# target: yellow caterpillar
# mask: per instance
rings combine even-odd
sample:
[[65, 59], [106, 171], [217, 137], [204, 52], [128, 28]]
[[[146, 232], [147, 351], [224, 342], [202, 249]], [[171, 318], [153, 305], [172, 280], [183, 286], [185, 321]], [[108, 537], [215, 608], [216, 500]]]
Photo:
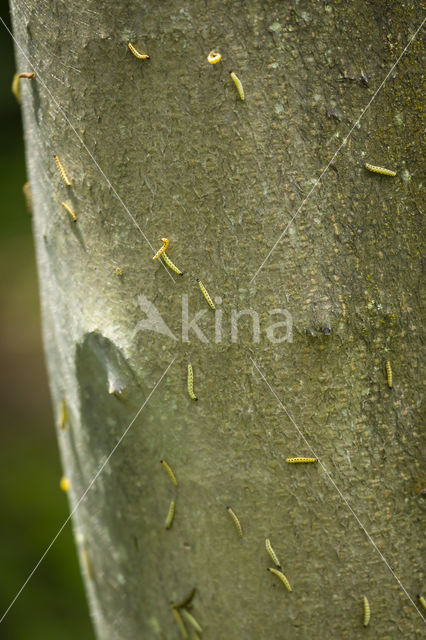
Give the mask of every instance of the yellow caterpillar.
[[292, 592], [292, 589], [290, 584], [286, 576], [280, 571], [274, 568], [268, 568], [268, 571], [272, 573], [278, 577], [283, 583], [287, 589], [288, 591]]
[[186, 609], [182, 609], [182, 615], [184, 618], [197, 632], [202, 633], [202, 629], [198, 622]]
[[392, 370], [390, 361], [386, 361], [386, 365], [387, 383], [389, 388], [392, 388], [393, 384]]
[[64, 202], [60, 203], [70, 216], [74, 222], [77, 222], [77, 216], [68, 204]]
[[273, 549], [271, 543], [269, 539], [265, 539], [265, 544], [266, 550], [269, 555], [277, 567], [281, 568], [280, 562], [279, 561], [274, 550]]
[[16, 99], [19, 105], [21, 102], [21, 98], [19, 80], [19, 74], [15, 72], [12, 83], [11, 90]]
[[187, 387], [188, 393], [191, 399], [196, 401], [199, 399], [198, 398], [195, 394], [193, 388], [193, 369], [191, 363], [188, 363], [187, 372]]
[[286, 461], [288, 463], [293, 463], [291, 464], [298, 463], [312, 463], [317, 462], [317, 458], [311, 457], [293, 457], [291, 458], [287, 458]]
[[197, 278], [197, 282], [204, 297], [211, 308], [211, 309], [215, 310], [215, 306], [207, 290], [201, 280]]
[[128, 46], [129, 48], [135, 57], [141, 60], [149, 60], [150, 58], [151, 57], [147, 54], [143, 54], [137, 51], [137, 50], [129, 41]]
[[168, 513], [165, 524], [165, 529], [170, 529], [172, 525], [174, 517], [175, 511], [175, 501], [171, 500]]
[[59, 427], [64, 430], [68, 428], [68, 414], [66, 404], [64, 400], [63, 399], [60, 403], [59, 408], [59, 417], [58, 424], [59, 422]]
[[163, 251], [162, 256], [162, 258], [166, 265], [173, 271], [179, 275], [183, 276], [183, 272], [180, 270], [178, 268], [170, 259], [165, 252], [166, 251]]
[[177, 488], [178, 484], [178, 483], [176, 478], [171, 468], [165, 460], [162, 460], [160, 461], [163, 467], [165, 468], [173, 483]]
[[371, 614], [369, 602], [366, 596], [363, 596], [364, 616], [364, 627], [367, 627], [370, 621], [370, 618]]
[[388, 169], [366, 163], [365, 164], [365, 168], [370, 171], [376, 173], [388, 176], [394, 177], [396, 176], [396, 172]]
[[189, 635], [186, 629], [180, 613], [176, 607], [172, 606], [172, 613], [174, 617], [180, 632], [182, 638], [187, 639], [189, 638]]
[[30, 182], [26, 182], [23, 186], [23, 191], [27, 208], [28, 211], [31, 216], [33, 212], [33, 207], [32, 192]]
[[168, 248], [169, 242], [167, 238], [162, 238], [163, 245], [157, 252], [152, 259], [153, 261], [155, 260], [164, 253], [164, 251]]
[[240, 538], [244, 537], [243, 536], [242, 528], [240, 522], [238, 518], [230, 506], [227, 506], [226, 508], [232, 519], [238, 532]]
[[87, 549], [85, 546], [81, 548], [81, 555], [82, 563], [90, 580], [94, 580], [94, 574], [92, 565], [90, 557]]
[[71, 186], [71, 182], [59, 158], [56, 154], [53, 156], [57, 167], [57, 169], [62, 180], [65, 184], [67, 186]]
[[245, 96], [243, 86], [240, 80], [234, 72], [230, 72], [230, 75], [233, 81], [236, 86], [240, 99], [243, 101], [245, 100]]

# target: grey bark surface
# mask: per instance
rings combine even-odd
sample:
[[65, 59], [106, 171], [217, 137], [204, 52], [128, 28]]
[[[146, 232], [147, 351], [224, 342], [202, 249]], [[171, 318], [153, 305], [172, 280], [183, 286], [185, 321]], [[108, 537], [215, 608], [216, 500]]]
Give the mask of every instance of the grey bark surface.
[[[38, 74], [34, 82], [21, 85], [28, 168], [34, 203], [34, 231], [39, 271], [46, 357], [57, 420], [64, 400], [68, 414], [68, 429], [57, 428], [64, 473], [71, 480], [70, 505], [72, 509], [170, 363], [174, 362], [74, 514], [73, 523], [81, 558], [85, 548], [94, 574], [83, 571], [96, 633], [103, 640], [180, 637], [169, 606], [197, 587], [192, 611], [209, 639], [424, 638], [424, 622], [362, 530], [321, 465], [287, 465], [286, 456], [313, 455], [253, 364], [254, 360], [413, 599], [425, 589], [422, 566], [424, 481], [420, 457], [421, 239], [421, 31], [253, 282], [252, 277], [422, 20], [417, 3], [225, 2], [75, 2], [12, 3], [14, 35]], [[164, 235], [170, 239], [169, 255], [186, 274], [170, 278], [114, 193], [115, 189], [156, 251]], [[266, 334], [274, 309], [286, 309], [293, 318], [293, 340], [272, 344]], [[189, 315], [208, 309], [198, 323], [210, 342], [204, 344], [191, 331], [189, 343], [181, 341], [182, 294], [188, 294]], [[144, 317], [139, 296], [154, 304], [176, 338], [137, 328]], [[238, 342], [231, 342], [230, 311], [252, 309], [260, 314], [261, 340], [253, 344], [251, 318], [240, 319]], [[215, 319], [194, 281], [198, 276], [221, 302], [223, 341], [215, 343]], [[266, 568], [272, 565], [263, 545], [269, 536], [294, 590], [290, 594]], [[198, 402], [191, 402], [186, 391], [186, 364], [191, 359]], [[396, 179], [364, 171], [364, 161], [398, 170]], [[61, 182], [52, 158], [57, 153], [73, 182], [69, 189]], [[369, 597], [372, 611], [370, 627], [363, 629], [362, 595]], [[240, 101], [228, 72], [235, 71], [244, 85], [246, 101]], [[170, 500], [176, 498], [176, 515], [170, 531], [163, 526]], [[241, 521], [244, 537], [240, 540], [225, 506], [231, 505]], [[160, 463], [164, 457], [179, 477], [176, 492]], [[128, 50], [128, 41], [151, 56], [149, 62], [138, 61]], [[65, 119], [61, 108], [111, 183], [107, 182]], [[387, 359], [393, 365], [394, 389], [387, 389], [384, 366]], [[205, 59], [213, 47], [222, 53], [222, 62], [210, 67]], [[75, 225], [61, 207], [62, 200], [72, 206], [79, 220]], [[17, 71], [28, 71], [28, 63], [17, 47]], [[110, 385], [126, 387], [122, 394], [109, 394]], [[369, 75], [368, 87], [359, 79], [362, 71]]]

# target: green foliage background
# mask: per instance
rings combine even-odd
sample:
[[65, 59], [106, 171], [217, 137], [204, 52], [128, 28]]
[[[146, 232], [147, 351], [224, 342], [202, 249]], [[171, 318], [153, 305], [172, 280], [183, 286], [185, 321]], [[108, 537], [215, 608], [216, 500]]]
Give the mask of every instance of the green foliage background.
[[[26, 209], [22, 188], [27, 179], [26, 174], [20, 110], [10, 90], [15, 67], [13, 43], [4, 26], [0, 24], [0, 119], [1, 123], [0, 168], [0, 357], [1, 361], [0, 374], [0, 503], [2, 524], [0, 528], [0, 618], [69, 514], [67, 498], [59, 489], [61, 470], [43, 357], [34, 251], [31, 232], [31, 218]], [[9, 640], [94, 639], [91, 627], [70, 526], [68, 524], [0, 626], [0, 635]], [[0, 14], [9, 26], [9, 10], [7, 1], [0, 0]]]

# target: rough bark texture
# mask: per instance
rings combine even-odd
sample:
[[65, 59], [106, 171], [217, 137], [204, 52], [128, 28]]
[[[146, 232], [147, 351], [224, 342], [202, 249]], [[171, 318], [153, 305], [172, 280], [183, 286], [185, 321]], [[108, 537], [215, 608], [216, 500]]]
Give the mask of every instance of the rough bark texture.
[[[34, 198], [34, 231], [39, 267], [46, 354], [56, 415], [63, 399], [67, 405], [69, 428], [58, 432], [65, 475], [71, 479], [70, 504], [72, 508], [172, 359], [172, 366], [76, 512], [72, 522], [90, 558], [94, 577], [85, 580], [97, 635], [104, 640], [180, 637], [168, 604], [198, 587], [192, 610], [210, 639], [405, 638], [421, 637], [425, 624], [319, 465], [293, 466], [283, 462], [287, 456], [312, 454], [254, 366], [254, 359], [413, 599], [425, 586], [421, 566], [423, 485], [419, 454], [420, 254], [421, 32], [255, 280], [252, 276], [422, 20], [416, 2], [237, 2], [123, 2], [11, 2], [15, 37], [37, 72], [37, 80], [22, 85], [28, 168]], [[188, 294], [190, 316], [206, 307], [194, 278], [201, 277], [212, 295], [222, 296], [223, 340], [215, 344], [213, 311], [199, 321], [210, 343], [204, 344], [191, 332], [189, 344], [181, 341], [181, 294]], [[170, 257], [186, 271], [184, 277], [171, 279], [150, 248], [66, 121], [56, 100], [156, 250], [168, 236]], [[144, 317], [137, 299], [141, 294], [154, 303], [177, 339], [135, 328]], [[293, 340], [271, 345], [265, 332], [275, 308], [287, 309], [293, 317]], [[230, 342], [230, 311], [250, 308], [260, 313], [261, 342], [252, 344], [250, 318], [240, 320], [239, 342]], [[291, 594], [265, 569], [271, 565], [263, 545], [269, 536], [294, 590]], [[176, 514], [172, 529], [164, 530], [164, 519], [175, 490], [160, 463], [165, 457], [178, 477]], [[396, 179], [370, 174], [362, 167], [365, 161], [397, 169]], [[58, 154], [73, 181], [70, 189], [61, 184], [52, 155]], [[186, 394], [186, 362], [193, 362], [197, 403]], [[362, 595], [367, 594], [373, 611], [369, 630], [363, 630]], [[245, 536], [240, 540], [225, 507], [230, 504], [241, 520]], [[241, 102], [228, 73], [233, 70], [242, 79], [247, 99]], [[149, 63], [137, 60], [127, 48], [128, 41], [151, 56]], [[223, 62], [210, 67], [205, 56], [215, 47], [222, 53]], [[395, 388], [387, 389], [384, 361], [392, 361]], [[66, 200], [78, 215], [75, 225], [60, 206]], [[107, 392], [116, 382], [127, 387], [120, 398]], [[17, 48], [17, 70], [29, 70], [22, 52]], [[362, 71], [370, 78], [368, 87], [359, 79]]]

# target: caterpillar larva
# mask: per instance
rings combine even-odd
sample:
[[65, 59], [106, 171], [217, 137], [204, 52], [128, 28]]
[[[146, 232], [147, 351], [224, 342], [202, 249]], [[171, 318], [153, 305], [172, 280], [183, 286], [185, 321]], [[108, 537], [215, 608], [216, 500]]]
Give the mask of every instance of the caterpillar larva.
[[23, 191], [27, 208], [28, 211], [31, 216], [33, 212], [33, 207], [32, 192], [30, 182], [26, 182], [23, 186]]
[[364, 627], [367, 627], [370, 621], [370, 618], [371, 614], [369, 602], [367, 597], [363, 596], [364, 617]]
[[286, 462], [289, 463], [312, 463], [317, 462], [317, 458], [309, 457], [294, 457], [290, 458], [286, 458]]
[[70, 482], [68, 478], [64, 476], [63, 476], [60, 481], [60, 487], [62, 491], [67, 492], [69, 491], [70, 486]]
[[188, 393], [191, 399], [196, 401], [199, 399], [198, 398], [195, 394], [193, 388], [193, 369], [191, 363], [188, 363], [187, 370], [187, 387]]
[[230, 506], [227, 506], [226, 508], [232, 519], [238, 532], [240, 538], [244, 537], [243, 536], [242, 528], [240, 522], [238, 518]]
[[186, 609], [182, 609], [182, 615], [183, 617], [197, 632], [202, 633], [202, 629], [198, 622]]
[[143, 54], [138, 51], [137, 50], [132, 44], [129, 41], [128, 46], [133, 55], [137, 58], [141, 60], [149, 60], [150, 58], [151, 57], [147, 54]]
[[152, 259], [153, 261], [155, 260], [164, 253], [164, 251], [168, 248], [169, 242], [167, 238], [162, 238], [163, 245], [157, 252]]
[[215, 310], [215, 306], [210, 296], [201, 280], [197, 278], [197, 282], [204, 297], [209, 305], [211, 309]]
[[245, 96], [243, 86], [240, 80], [234, 72], [230, 72], [230, 75], [233, 81], [236, 86], [240, 99], [243, 101], [245, 100]]
[[183, 276], [183, 272], [173, 263], [164, 251], [162, 254], [162, 258], [166, 265], [173, 271], [179, 275]]
[[70, 216], [74, 222], [77, 222], [77, 216], [68, 204], [64, 202], [61, 202], [61, 204]]
[[67, 429], [68, 425], [68, 418], [66, 404], [64, 400], [63, 399], [60, 403], [59, 408], [59, 427], [64, 430]]
[[165, 523], [165, 527], [166, 529], [170, 529], [172, 525], [174, 517], [175, 511], [175, 501], [171, 500], [170, 504], [169, 509]]
[[177, 488], [178, 484], [177, 480], [171, 468], [168, 463], [164, 460], [162, 460], [160, 461], [162, 465], [166, 470], [168, 474], [171, 479], [173, 484], [174, 484]]
[[81, 553], [82, 563], [90, 580], [94, 580], [94, 576], [93, 569], [89, 554], [87, 549], [84, 545], [81, 550]]
[[210, 64], [215, 64], [220, 61], [222, 56], [221, 55], [220, 53], [213, 50], [209, 53], [207, 59]]
[[57, 169], [62, 180], [64, 182], [66, 186], [71, 186], [71, 182], [59, 158], [57, 155], [53, 155], [54, 159]]
[[20, 80], [21, 79], [31, 79], [35, 78], [36, 74], [32, 72], [24, 72], [20, 73], [15, 73], [13, 78], [12, 85], [12, 92], [16, 99], [19, 104], [21, 103]]
[[387, 383], [389, 388], [392, 388], [393, 384], [392, 370], [390, 361], [386, 361], [386, 367]]
[[274, 568], [268, 568], [267, 570], [277, 576], [283, 583], [290, 593], [292, 590], [291, 586], [286, 576], [280, 571]]
[[269, 555], [277, 567], [281, 568], [281, 566], [277, 556], [275, 552], [272, 547], [271, 543], [269, 539], [265, 539], [265, 544], [266, 550]]
[[19, 74], [15, 73], [13, 77], [12, 86], [11, 85], [11, 90], [16, 99], [19, 105], [21, 103], [21, 99], [19, 78]]
[[420, 603], [425, 610], [426, 610], [426, 598], [420, 595], [416, 596], [418, 597]]
[[172, 613], [174, 617], [180, 632], [182, 638], [187, 639], [189, 638], [189, 635], [187, 631], [179, 611], [176, 607], [172, 606], [171, 609], [172, 609]]
[[115, 272], [117, 276], [121, 277], [123, 275], [123, 271], [121, 267], [119, 266], [118, 265], [115, 269]]
[[192, 588], [188, 595], [181, 601], [178, 603], [171, 605], [175, 608], [182, 608], [190, 604], [195, 595], [196, 591], [196, 588]]
[[376, 173], [388, 176], [394, 177], [396, 176], [396, 172], [388, 169], [366, 163], [365, 164], [365, 168], [370, 171]]

